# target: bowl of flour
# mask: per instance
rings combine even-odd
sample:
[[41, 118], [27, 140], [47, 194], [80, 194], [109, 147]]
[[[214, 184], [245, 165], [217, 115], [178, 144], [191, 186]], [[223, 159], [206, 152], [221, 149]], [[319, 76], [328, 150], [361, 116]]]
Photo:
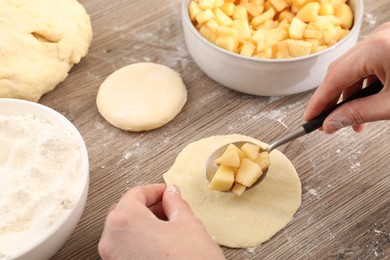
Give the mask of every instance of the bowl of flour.
[[74, 125], [62, 115], [52, 109], [40, 104], [28, 101], [14, 99], [0, 98], [0, 179], [0, 260], [16, 259], [21, 260], [48, 259], [60, 249], [74, 230], [81, 217], [87, 198], [89, 179], [89, 166], [87, 149], [82, 137]]

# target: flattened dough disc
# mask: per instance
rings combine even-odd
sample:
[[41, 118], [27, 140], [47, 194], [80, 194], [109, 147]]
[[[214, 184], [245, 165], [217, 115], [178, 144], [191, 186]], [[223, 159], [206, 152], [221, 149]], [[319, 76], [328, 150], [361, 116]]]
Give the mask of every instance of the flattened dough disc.
[[121, 129], [135, 132], [149, 130], [157, 128], [169, 122], [179, 113], [186, 102], [187, 98], [187, 93], [186, 88], [179, 74], [173, 70], [165, 66], [153, 63], [138, 63], [126, 66], [112, 73], [101, 85], [97, 96], [97, 103], [98, 109], [101, 114], [108, 122]]
[[232, 193], [209, 191], [207, 187], [208, 183], [204, 174], [204, 170], [206, 159], [214, 150], [227, 143], [244, 140], [251, 141], [263, 145], [265, 144], [249, 137], [238, 135], [228, 135], [226, 136], [215, 136], [203, 139], [190, 144], [179, 154], [174, 164], [169, 171], [164, 174], [164, 179], [167, 184], [175, 184], [180, 188], [184, 199], [188, 202], [195, 215], [203, 222], [206, 228], [218, 244], [233, 248], [243, 248], [254, 247], [268, 240], [288, 224], [301, 204], [301, 183], [294, 166], [280, 151], [275, 150], [270, 154], [271, 165], [266, 176], [260, 184], [245, 192], [239, 197]]

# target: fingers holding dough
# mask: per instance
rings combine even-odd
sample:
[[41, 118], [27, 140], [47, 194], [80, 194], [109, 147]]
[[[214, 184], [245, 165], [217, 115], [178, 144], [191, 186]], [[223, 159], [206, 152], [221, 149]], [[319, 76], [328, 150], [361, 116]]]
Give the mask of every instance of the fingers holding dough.
[[187, 90], [179, 74], [173, 70], [163, 65], [152, 63], [136, 63], [124, 67], [111, 74], [102, 84], [99, 89], [97, 97], [97, 106], [99, 111], [104, 118], [113, 125], [124, 130], [136, 132], [150, 130], [163, 126], [172, 120], [181, 111], [187, 100]]

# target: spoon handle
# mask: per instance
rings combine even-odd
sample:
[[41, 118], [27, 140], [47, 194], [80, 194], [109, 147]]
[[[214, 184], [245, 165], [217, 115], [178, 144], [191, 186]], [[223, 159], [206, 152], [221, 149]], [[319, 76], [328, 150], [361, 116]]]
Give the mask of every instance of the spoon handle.
[[380, 81], [376, 81], [376, 82], [370, 85], [359, 91], [347, 99], [333, 106], [319, 115], [313, 119], [304, 124], [300, 127], [296, 129], [282, 138], [269, 145], [268, 150], [271, 151], [275, 148], [286, 143], [287, 143], [304, 135], [312, 132], [317, 129], [321, 127], [324, 121], [329, 114], [339, 107], [348, 102], [352, 100], [360, 98], [365, 97], [378, 93], [383, 89], [383, 85]]
[[383, 85], [379, 80], [364, 88], [353, 95], [347, 99], [331, 107], [313, 119], [302, 125], [302, 126], [307, 134], [321, 127], [324, 121], [328, 115], [341, 106], [349, 101], [368, 96], [373, 95], [380, 92], [383, 87]]

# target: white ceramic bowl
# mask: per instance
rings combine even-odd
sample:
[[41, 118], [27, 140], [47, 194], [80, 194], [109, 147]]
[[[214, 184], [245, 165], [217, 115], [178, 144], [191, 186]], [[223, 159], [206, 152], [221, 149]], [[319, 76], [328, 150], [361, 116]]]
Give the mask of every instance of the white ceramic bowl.
[[76, 193], [76, 200], [73, 207], [60, 216], [43, 234], [36, 237], [35, 241], [28, 247], [19, 249], [12, 257], [12, 259], [23, 260], [41, 260], [48, 259], [58, 251], [68, 239], [78, 223], [83, 212], [87, 197], [89, 182], [89, 166], [87, 149], [82, 137], [74, 125], [62, 115], [52, 109], [40, 104], [28, 101], [4, 98], [0, 98], [0, 115], [12, 115], [19, 116], [32, 115], [44, 119], [53, 124], [57, 124], [72, 133], [80, 144], [81, 150], [81, 180], [80, 188]]
[[240, 92], [263, 96], [277, 96], [294, 94], [306, 91], [317, 87], [322, 81], [331, 62], [344, 53], [358, 41], [363, 15], [363, 4], [362, 0], [348, 0], [354, 12], [354, 24], [349, 34], [336, 44], [321, 52], [303, 57], [279, 60], [263, 59], [253, 58], [247, 57], [227, 51], [207, 41], [196, 29], [191, 22], [188, 11], [188, 6], [191, 0], [182, 0], [181, 14], [185, 40], [188, 49], [193, 59], [203, 72], [204, 72], [211, 78], [222, 85]]

